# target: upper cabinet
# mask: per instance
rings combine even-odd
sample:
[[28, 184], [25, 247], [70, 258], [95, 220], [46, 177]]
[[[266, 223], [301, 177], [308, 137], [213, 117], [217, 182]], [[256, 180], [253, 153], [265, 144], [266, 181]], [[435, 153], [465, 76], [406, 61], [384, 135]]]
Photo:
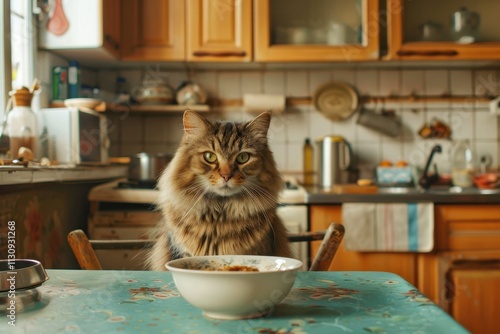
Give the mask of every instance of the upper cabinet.
[[248, 62], [252, 60], [252, 0], [187, 0], [187, 21], [186, 28], [187, 36], [186, 59], [189, 61], [225, 61], [238, 62], [243, 61]]
[[122, 0], [122, 31], [121, 36], [123, 41], [122, 46], [122, 59], [132, 61], [181, 61], [185, 60], [185, 1], [175, 0], [148, 0], [144, 1], [136, 0]]
[[102, 61], [120, 59], [121, 42], [120, 0], [58, 1], [50, 1], [49, 11], [46, 20], [38, 25], [38, 44], [40, 49], [52, 50], [70, 59]]
[[488, 0], [463, 0], [458, 2], [451, 0], [421, 0], [417, 1], [411, 0], [387, 0], [388, 38], [388, 59], [434, 60], [496, 60], [500, 59], [500, 31], [498, 27], [498, 13], [500, 13], [500, 2]]
[[379, 11], [378, 0], [312, 0], [308, 1], [298, 0], [254, 0], [254, 21], [255, 61], [333, 61], [346, 62], [368, 60], [377, 60], [379, 56]]

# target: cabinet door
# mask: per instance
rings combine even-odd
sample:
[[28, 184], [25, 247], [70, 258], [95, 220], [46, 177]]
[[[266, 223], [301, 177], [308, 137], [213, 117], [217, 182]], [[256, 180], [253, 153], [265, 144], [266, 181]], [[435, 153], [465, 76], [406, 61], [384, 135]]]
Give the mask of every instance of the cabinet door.
[[133, 0], [122, 0], [122, 28], [123, 60], [146, 61], [175, 61], [184, 60], [185, 50], [185, 2], [177, 0], [149, 0], [145, 1]]
[[187, 13], [187, 60], [194, 61], [251, 61], [252, 57], [252, 28], [251, 24], [252, 14], [252, 0], [188, 0]]
[[[417, 264], [417, 259], [415, 254], [411, 253], [372, 252], [358, 252], [346, 250], [342, 242], [329, 270], [342, 271], [384, 271], [396, 273], [412, 284], [416, 286], [417, 276], [416, 272]], [[312, 231], [316, 231], [326, 229], [330, 223], [334, 221], [342, 223], [341, 205], [328, 205], [324, 206], [314, 205], [310, 209], [310, 222]], [[318, 245], [312, 243], [311, 248], [312, 258], [317, 250]], [[349, 230], [344, 233], [349, 233]]]
[[379, 25], [378, 0], [312, 0], [308, 1], [298, 0], [255, 0], [254, 30], [255, 40], [255, 60], [260, 61], [339, 61], [346, 62], [363, 60], [378, 59], [379, 55]]
[[500, 59], [500, 31], [498, 27], [498, 12], [500, 12], [500, 2], [488, 0], [465, 0], [460, 2], [448, 1], [441, 1], [438, 6], [435, 0], [421, 0], [417, 1], [405, 0], [386, 0], [387, 5], [388, 35], [388, 59], [434, 60], [467, 59], [473, 60]]
[[121, 4], [120, 0], [104, 0], [103, 3], [103, 43], [105, 48], [111, 52], [117, 57], [121, 56], [120, 55], [121, 27]]
[[452, 287], [450, 294], [451, 304], [450, 313], [460, 324], [473, 333], [491, 334], [498, 333], [500, 321], [498, 318], [498, 302], [500, 299], [500, 266], [493, 267], [486, 264], [475, 268], [455, 269], [451, 270], [450, 276]]

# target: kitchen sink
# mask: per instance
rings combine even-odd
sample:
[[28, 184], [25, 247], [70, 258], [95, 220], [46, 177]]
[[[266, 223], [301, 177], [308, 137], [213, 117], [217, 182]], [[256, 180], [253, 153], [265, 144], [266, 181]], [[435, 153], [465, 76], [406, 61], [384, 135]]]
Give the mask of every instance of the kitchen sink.
[[378, 193], [381, 194], [408, 194], [423, 193], [423, 190], [413, 187], [379, 187], [378, 189]]
[[413, 187], [378, 187], [378, 194], [428, 194], [432, 195], [447, 194], [461, 194], [465, 195], [484, 194], [500, 194], [500, 188], [489, 189], [471, 188], [467, 188], [444, 186], [434, 186], [428, 189], [425, 189]]

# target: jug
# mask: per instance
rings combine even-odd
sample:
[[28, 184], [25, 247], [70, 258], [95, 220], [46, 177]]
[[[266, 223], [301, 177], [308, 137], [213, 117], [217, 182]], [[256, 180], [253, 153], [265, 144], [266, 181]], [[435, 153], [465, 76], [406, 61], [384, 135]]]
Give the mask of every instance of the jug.
[[18, 158], [19, 147], [25, 147], [31, 150], [34, 156], [36, 156], [36, 151], [37, 143], [36, 139], [37, 135], [36, 121], [36, 117], [31, 108], [31, 103], [33, 96], [33, 92], [31, 92], [25, 87], [11, 92], [8, 94], [12, 97], [13, 109], [7, 112], [7, 132], [10, 144], [10, 153], [12, 158], [14, 159]]
[[480, 17], [478, 13], [467, 10], [464, 6], [461, 9], [453, 13], [451, 17], [451, 33], [453, 40], [457, 42], [466, 44], [471, 43], [477, 41], [480, 21]]
[[451, 170], [452, 182], [454, 186], [465, 188], [473, 186], [473, 180], [475, 169], [475, 158], [471, 149], [469, 141], [467, 139], [456, 142], [452, 149], [451, 164]]
[[346, 179], [345, 176], [351, 166], [352, 149], [350, 144], [341, 136], [327, 135], [316, 141], [318, 155], [317, 153], [318, 184], [324, 188], [329, 188], [336, 184], [342, 183]]

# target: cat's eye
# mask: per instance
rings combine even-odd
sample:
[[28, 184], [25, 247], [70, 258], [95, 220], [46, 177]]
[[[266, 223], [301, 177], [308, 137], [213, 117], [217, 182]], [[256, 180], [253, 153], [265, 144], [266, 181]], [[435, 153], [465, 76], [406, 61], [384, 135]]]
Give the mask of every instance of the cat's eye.
[[205, 161], [206, 161], [210, 163], [214, 163], [217, 159], [217, 157], [215, 153], [211, 152], [204, 152], [203, 156], [204, 156]]
[[243, 152], [237, 155], [239, 156], [236, 157], [236, 161], [241, 164], [242, 164], [248, 161], [250, 157], [250, 154], [245, 152]]

